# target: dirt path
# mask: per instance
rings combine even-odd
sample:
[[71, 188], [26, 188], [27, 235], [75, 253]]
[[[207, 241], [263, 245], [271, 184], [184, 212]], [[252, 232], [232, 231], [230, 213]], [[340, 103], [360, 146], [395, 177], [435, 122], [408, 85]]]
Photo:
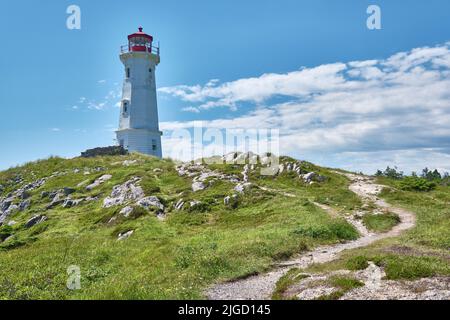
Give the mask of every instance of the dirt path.
[[[353, 174], [343, 174], [353, 182], [348, 188], [362, 198], [363, 202], [367, 203], [372, 202], [380, 209], [386, 209], [397, 214], [400, 218], [401, 222], [388, 232], [377, 234], [369, 232], [359, 220], [355, 220], [352, 216], [345, 216], [348, 222], [352, 224], [360, 232], [361, 237], [356, 240], [341, 244], [318, 247], [312, 251], [305, 253], [293, 259], [279, 264], [277, 268], [270, 272], [231, 282], [218, 284], [210, 288], [206, 293], [208, 299], [215, 300], [225, 300], [229, 299], [244, 300], [259, 300], [270, 299], [278, 280], [288, 271], [293, 267], [305, 268], [315, 263], [324, 263], [332, 261], [338, 258], [340, 253], [345, 250], [353, 249], [367, 246], [378, 240], [398, 236], [404, 231], [415, 226], [415, 217], [413, 213], [397, 207], [392, 206], [377, 197], [377, 194], [382, 190], [383, 186], [375, 184], [372, 178]], [[336, 215], [336, 212], [330, 207], [320, 204], [315, 204], [327, 211], [332, 215]]]

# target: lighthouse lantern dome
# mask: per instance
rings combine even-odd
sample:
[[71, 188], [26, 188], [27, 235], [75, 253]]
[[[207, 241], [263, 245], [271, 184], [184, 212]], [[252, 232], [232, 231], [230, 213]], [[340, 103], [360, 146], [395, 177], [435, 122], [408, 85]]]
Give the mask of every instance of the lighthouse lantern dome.
[[143, 28], [139, 27], [138, 29], [139, 31], [128, 36], [128, 48], [130, 52], [137, 51], [152, 52], [152, 47], [153, 37], [143, 32]]

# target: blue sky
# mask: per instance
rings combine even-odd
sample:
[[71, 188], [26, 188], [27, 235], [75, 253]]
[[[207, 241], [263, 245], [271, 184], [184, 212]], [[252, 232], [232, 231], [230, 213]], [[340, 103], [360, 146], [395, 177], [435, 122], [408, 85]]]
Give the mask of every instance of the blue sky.
[[[446, 0], [408, 1], [368, 1], [358, 0], [336, 1], [261, 1], [207, 0], [177, 1], [40, 1], [30, 1], [4, 3], [0, 16], [2, 76], [0, 80], [3, 114], [0, 118], [1, 150], [0, 169], [51, 155], [75, 156], [85, 149], [98, 146], [111, 145], [118, 119], [118, 108], [114, 106], [120, 98], [123, 69], [118, 57], [119, 46], [125, 44], [127, 34], [134, 32], [140, 24], [161, 43], [161, 63], [157, 70], [160, 122], [167, 133], [176, 126], [188, 127], [192, 120], [203, 120], [209, 124], [230, 127], [230, 123], [243, 123], [257, 128], [262, 122], [281, 131], [286, 137], [282, 152], [325, 165], [370, 172], [387, 164], [396, 165], [405, 170], [417, 170], [426, 165], [450, 171], [450, 109], [448, 95], [448, 42], [450, 38], [450, 2]], [[371, 4], [380, 5], [382, 12], [382, 30], [367, 30], [366, 25], [366, 7]], [[81, 7], [81, 30], [67, 30], [66, 25], [66, 9], [71, 3]], [[393, 91], [399, 98], [386, 104], [384, 98], [374, 107], [363, 100], [372, 95], [392, 97]], [[301, 115], [301, 128], [281, 119], [286, 115], [292, 119], [291, 114]], [[417, 54], [423, 59], [398, 73], [400, 64], [411, 61]], [[417, 92], [411, 83], [434, 93], [431, 98]], [[285, 86], [279, 93], [272, 85], [281, 79]], [[428, 123], [418, 121], [424, 118], [437, 124], [432, 133]], [[262, 86], [262, 92], [249, 92], [254, 84]], [[351, 91], [352, 79], [357, 81], [357, 92]], [[166, 139], [164, 150], [170, 151], [171, 142]], [[415, 106], [405, 103], [407, 99], [419, 101]], [[373, 73], [375, 67], [383, 72], [383, 77]], [[314, 101], [316, 94], [324, 97], [321, 101]], [[203, 107], [209, 102], [216, 102], [214, 107]], [[336, 81], [336, 86], [328, 88], [330, 82]], [[352, 97], [340, 100], [346, 93]], [[243, 92], [251, 97], [242, 99]], [[353, 61], [367, 62], [349, 65]], [[305, 73], [296, 74], [302, 67]], [[316, 80], [316, 86], [307, 85]], [[269, 74], [269, 79], [260, 77]]]

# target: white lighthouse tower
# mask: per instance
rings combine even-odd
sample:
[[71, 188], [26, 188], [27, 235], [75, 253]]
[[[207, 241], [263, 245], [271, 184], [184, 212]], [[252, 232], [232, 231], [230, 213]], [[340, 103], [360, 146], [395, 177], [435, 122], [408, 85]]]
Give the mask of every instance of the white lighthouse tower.
[[121, 51], [120, 58], [125, 67], [124, 72], [125, 76], [121, 101], [119, 127], [116, 133], [118, 143], [130, 152], [138, 152], [162, 158], [161, 138], [162, 133], [159, 129], [156, 86], [155, 79], [155, 70], [160, 61], [160, 56], [159, 47], [153, 46], [153, 37], [144, 33], [141, 26], [137, 32], [128, 36], [128, 45], [121, 47]]

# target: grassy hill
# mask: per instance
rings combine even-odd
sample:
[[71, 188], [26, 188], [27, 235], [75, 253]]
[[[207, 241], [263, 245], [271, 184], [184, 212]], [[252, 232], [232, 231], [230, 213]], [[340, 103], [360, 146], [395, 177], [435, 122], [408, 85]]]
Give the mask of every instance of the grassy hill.
[[[136, 154], [127, 156], [63, 159], [56, 157], [27, 164], [0, 173], [0, 202], [13, 198], [9, 206], [12, 210], [0, 228], [0, 299], [154, 299], [203, 298], [202, 290], [214, 282], [241, 277], [266, 270], [276, 261], [281, 260], [320, 244], [335, 243], [357, 238], [357, 231], [342, 218], [332, 217], [311, 202], [318, 202], [334, 206], [339, 210], [356, 208], [361, 205], [360, 200], [348, 189], [348, 182], [345, 178], [326, 169], [285, 157], [280, 162], [298, 164], [300, 173], [314, 172], [327, 178], [323, 182], [307, 183], [292, 170], [275, 176], [260, 176], [259, 166], [249, 172], [249, 184], [242, 193], [235, 190], [242, 179], [243, 165], [229, 165], [219, 164], [188, 167], [192, 171], [182, 176], [172, 160], [161, 160]], [[130, 180], [143, 191], [145, 197], [154, 196], [164, 207], [163, 211], [156, 206], [140, 207], [132, 198], [119, 205], [104, 208], [105, 198], [110, 197], [114, 187], [122, 185]], [[81, 271], [81, 290], [66, 289], [67, 267], [77, 265]], [[214, 172], [202, 180], [204, 189], [193, 192], [192, 183], [202, 171]], [[131, 212], [126, 216], [120, 212], [127, 205], [131, 205]], [[185, 206], [175, 209], [183, 201]], [[127, 231], [134, 231], [128, 238]], [[125, 239], [117, 240], [124, 233]]]

